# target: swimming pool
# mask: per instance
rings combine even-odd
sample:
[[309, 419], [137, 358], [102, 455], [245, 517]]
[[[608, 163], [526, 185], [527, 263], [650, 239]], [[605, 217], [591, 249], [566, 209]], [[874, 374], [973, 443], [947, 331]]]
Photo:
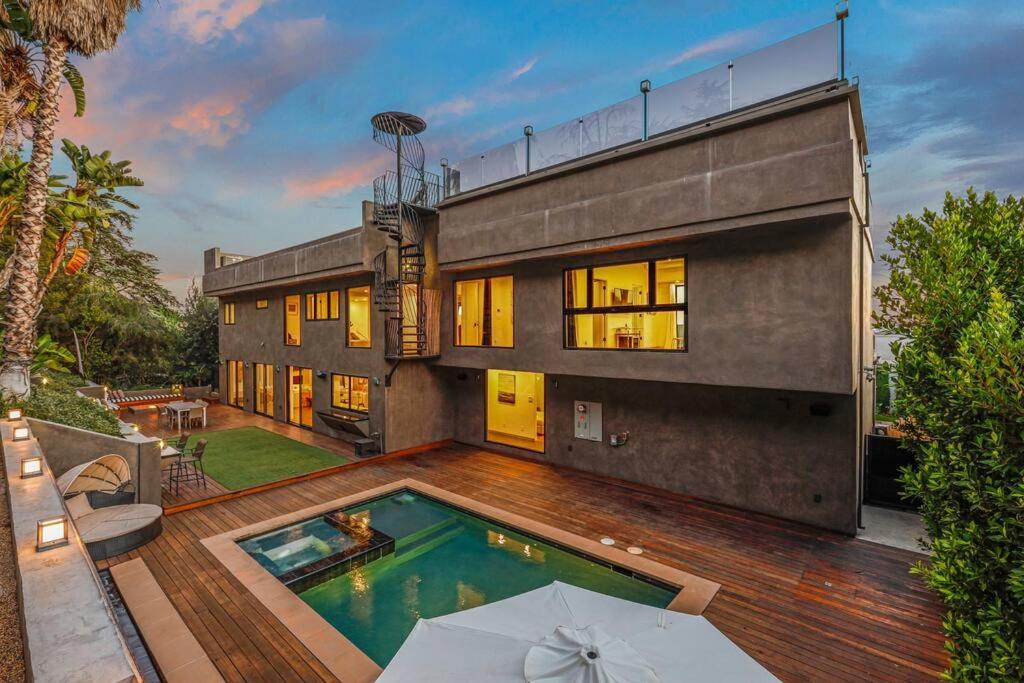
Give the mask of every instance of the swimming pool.
[[[402, 491], [329, 514], [331, 522], [318, 517], [237, 542], [245, 551], [286, 583], [308, 605], [381, 667], [388, 664], [419, 618], [429, 618], [493, 602], [559, 581], [653, 606], [666, 607], [675, 596], [676, 590], [590, 559], [418, 493]], [[353, 537], [352, 528], [358, 533], [365, 528], [385, 541], [378, 546]], [[316, 564], [322, 569], [303, 574], [303, 567]], [[279, 573], [274, 571], [273, 562], [282, 562]], [[280, 548], [292, 544], [283, 555]]]

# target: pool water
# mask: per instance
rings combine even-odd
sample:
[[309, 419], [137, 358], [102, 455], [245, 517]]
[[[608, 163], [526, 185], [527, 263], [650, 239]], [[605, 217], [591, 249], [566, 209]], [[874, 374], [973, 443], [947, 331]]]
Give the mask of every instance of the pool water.
[[386, 667], [419, 618], [431, 618], [497, 601], [550, 584], [556, 580], [644, 604], [665, 608], [675, 593], [655, 585], [617, 572], [582, 557], [418, 494], [403, 492], [343, 511], [368, 521], [373, 528], [395, 539], [395, 552], [297, 593], [302, 599], [379, 665]]

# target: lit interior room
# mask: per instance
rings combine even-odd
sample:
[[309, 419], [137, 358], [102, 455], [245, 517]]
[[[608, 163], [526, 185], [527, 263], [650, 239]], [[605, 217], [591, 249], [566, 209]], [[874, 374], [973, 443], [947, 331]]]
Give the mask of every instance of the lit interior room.
[[498, 370], [487, 370], [487, 440], [498, 443], [544, 453], [544, 374], [524, 371]]

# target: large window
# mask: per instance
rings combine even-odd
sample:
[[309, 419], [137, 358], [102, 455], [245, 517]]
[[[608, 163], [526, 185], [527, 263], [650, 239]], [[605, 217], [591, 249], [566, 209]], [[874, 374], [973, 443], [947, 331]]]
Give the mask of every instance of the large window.
[[301, 297], [298, 295], [285, 296], [284, 340], [286, 345], [297, 346], [301, 345], [301, 320], [300, 315]]
[[236, 318], [236, 303], [225, 303], [223, 312], [224, 322], [225, 325], [234, 325]]
[[486, 380], [486, 440], [538, 452], [544, 452], [545, 430], [545, 410], [544, 373], [488, 369]]
[[235, 360], [226, 360], [227, 370], [227, 404], [242, 408], [244, 404], [244, 362]]
[[687, 315], [686, 272], [685, 257], [565, 270], [564, 285], [564, 347], [572, 349], [609, 349], [634, 350], [685, 351]]
[[366, 348], [371, 347], [371, 291], [370, 286], [351, 287], [347, 291], [347, 345], [351, 347]]
[[513, 277], [509, 275], [496, 277], [457, 281], [455, 285], [455, 323], [454, 338], [456, 346], [469, 346], [512, 347], [514, 343], [514, 330]]
[[363, 377], [340, 374], [332, 374], [332, 407], [359, 412], [368, 412], [369, 396], [369, 381], [367, 377]]
[[340, 294], [338, 290], [333, 290], [306, 294], [306, 319], [311, 321], [318, 320], [338, 320], [340, 317]]

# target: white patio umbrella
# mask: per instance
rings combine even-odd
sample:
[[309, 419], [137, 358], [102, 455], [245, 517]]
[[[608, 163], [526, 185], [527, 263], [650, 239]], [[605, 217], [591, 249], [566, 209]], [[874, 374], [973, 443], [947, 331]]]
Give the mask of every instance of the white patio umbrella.
[[583, 683], [766, 682], [778, 680], [702, 617], [672, 612], [604, 595], [557, 581], [547, 586], [499, 602], [419, 622], [376, 683], [476, 681], [503, 683]]

